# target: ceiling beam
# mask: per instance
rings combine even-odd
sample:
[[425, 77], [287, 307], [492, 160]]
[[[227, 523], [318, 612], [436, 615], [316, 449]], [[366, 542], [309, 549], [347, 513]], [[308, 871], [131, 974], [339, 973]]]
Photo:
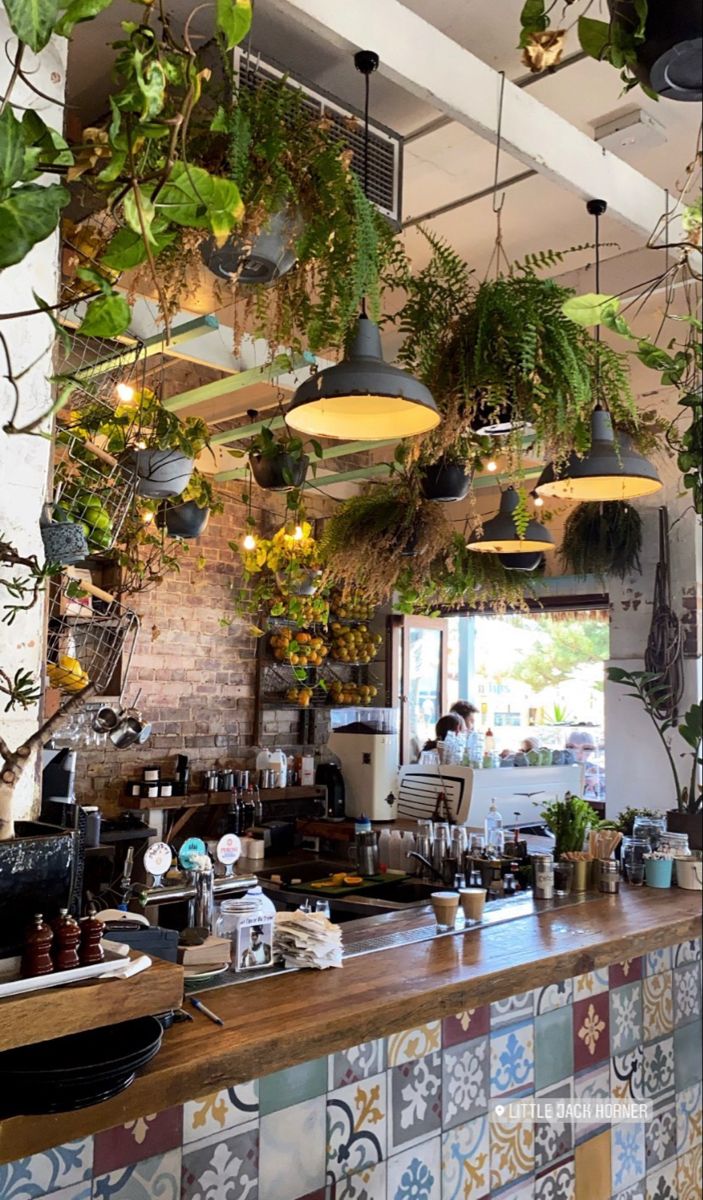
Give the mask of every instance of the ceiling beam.
[[281, 375], [289, 373], [306, 364], [302, 356], [277, 355], [270, 363], [218, 379], [164, 400], [163, 404], [166, 409], [172, 412], [199, 405], [224, 395], [229, 395], [255, 384], [272, 382]]
[[[144, 360], [164, 352], [164, 336], [163, 332], [154, 334], [141, 341], [132, 341], [130, 345], [128, 336], [121, 336], [118, 340], [127, 344], [126, 349], [87, 367], [81, 368], [75, 372], [73, 377], [83, 382], [93, 379], [124, 366], [135, 365]], [[180, 345], [199, 337], [210, 329], [217, 328], [217, 319], [209, 316], [202, 316], [175, 326], [171, 332], [172, 343]]]
[[[380, 73], [442, 113], [492, 143], [496, 141], [501, 74], [396, 0], [358, 0], [345, 4], [321, 0], [270, 0], [270, 5], [350, 53], [360, 47], [370, 47], [380, 55]], [[610, 215], [639, 234], [649, 237], [666, 209], [666, 192], [631, 166], [610, 153], [530, 94], [505, 80], [501, 141], [505, 152], [554, 183], [585, 198], [600, 197], [608, 202]]]

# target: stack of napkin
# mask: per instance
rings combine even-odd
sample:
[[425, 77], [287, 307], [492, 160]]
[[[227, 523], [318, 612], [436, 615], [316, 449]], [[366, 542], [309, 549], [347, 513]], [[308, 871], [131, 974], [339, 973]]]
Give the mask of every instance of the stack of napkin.
[[286, 966], [322, 969], [342, 966], [342, 936], [340, 927], [332, 923], [324, 914], [317, 912], [308, 913], [299, 910], [294, 912], [276, 912], [273, 941], [275, 954], [283, 956]]

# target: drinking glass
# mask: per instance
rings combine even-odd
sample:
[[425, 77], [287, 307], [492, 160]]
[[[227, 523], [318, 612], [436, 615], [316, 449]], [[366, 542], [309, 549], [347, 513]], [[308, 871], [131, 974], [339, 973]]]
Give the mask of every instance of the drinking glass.
[[331, 915], [330, 905], [328, 900], [323, 898], [319, 898], [315, 900], [314, 911], [322, 913], [329, 919]]
[[485, 838], [481, 835], [473, 832], [470, 836], [470, 841], [469, 848], [472, 854], [476, 856], [482, 855], [485, 849]]
[[650, 842], [648, 838], [640, 837], [623, 838], [621, 860], [624, 877], [630, 883], [638, 885], [644, 881], [644, 858], [650, 851]]
[[572, 886], [574, 869], [574, 863], [571, 861], [559, 861], [554, 864], [554, 892], [555, 896], [566, 896], [570, 894]]

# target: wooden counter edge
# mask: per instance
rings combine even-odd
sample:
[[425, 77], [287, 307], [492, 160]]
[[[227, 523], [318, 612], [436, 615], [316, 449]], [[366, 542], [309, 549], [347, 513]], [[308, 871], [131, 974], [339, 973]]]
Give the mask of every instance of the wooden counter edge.
[[[659, 894], [630, 892], [622, 906], [618, 897], [603, 897], [578, 918], [596, 927], [579, 938], [559, 931], [565, 913], [552, 912], [497, 926], [489, 931], [472, 930], [464, 937], [419, 943], [347, 961], [344, 971], [315, 976], [315, 992], [307, 975], [284, 976], [211, 992], [207, 1003], [225, 1019], [227, 1025], [221, 1029], [204, 1020], [170, 1029], [158, 1056], [124, 1093], [104, 1103], [72, 1113], [0, 1121], [0, 1164], [162, 1110], [167, 1096], [168, 1108], [244, 1081], [313, 1059], [354, 1044], [476, 1007], [537, 987], [641, 955], [659, 947], [701, 937], [700, 899], [697, 893]], [[456, 962], [461, 950], [463, 959], [480, 958], [480, 946], [497, 950], [494, 963]], [[621, 927], [599, 939], [594, 916]], [[529, 921], [533, 946], [526, 962], [519, 959], [530, 938], [511, 938], [517, 931], [525, 935]], [[273, 1031], [262, 1017], [266, 1012], [279, 1024]], [[474, 940], [489, 932], [490, 941]]]

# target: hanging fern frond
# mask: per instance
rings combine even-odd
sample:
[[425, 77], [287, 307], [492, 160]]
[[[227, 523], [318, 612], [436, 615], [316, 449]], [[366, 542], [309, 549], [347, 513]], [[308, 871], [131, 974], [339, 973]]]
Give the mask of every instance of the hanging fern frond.
[[603, 576], [615, 575], [621, 579], [641, 571], [640, 557], [642, 545], [642, 520], [638, 511], [629, 503], [614, 501], [601, 503], [582, 503], [571, 512], [565, 524], [560, 553], [560, 558], [565, 571], [583, 577], [593, 574]]

